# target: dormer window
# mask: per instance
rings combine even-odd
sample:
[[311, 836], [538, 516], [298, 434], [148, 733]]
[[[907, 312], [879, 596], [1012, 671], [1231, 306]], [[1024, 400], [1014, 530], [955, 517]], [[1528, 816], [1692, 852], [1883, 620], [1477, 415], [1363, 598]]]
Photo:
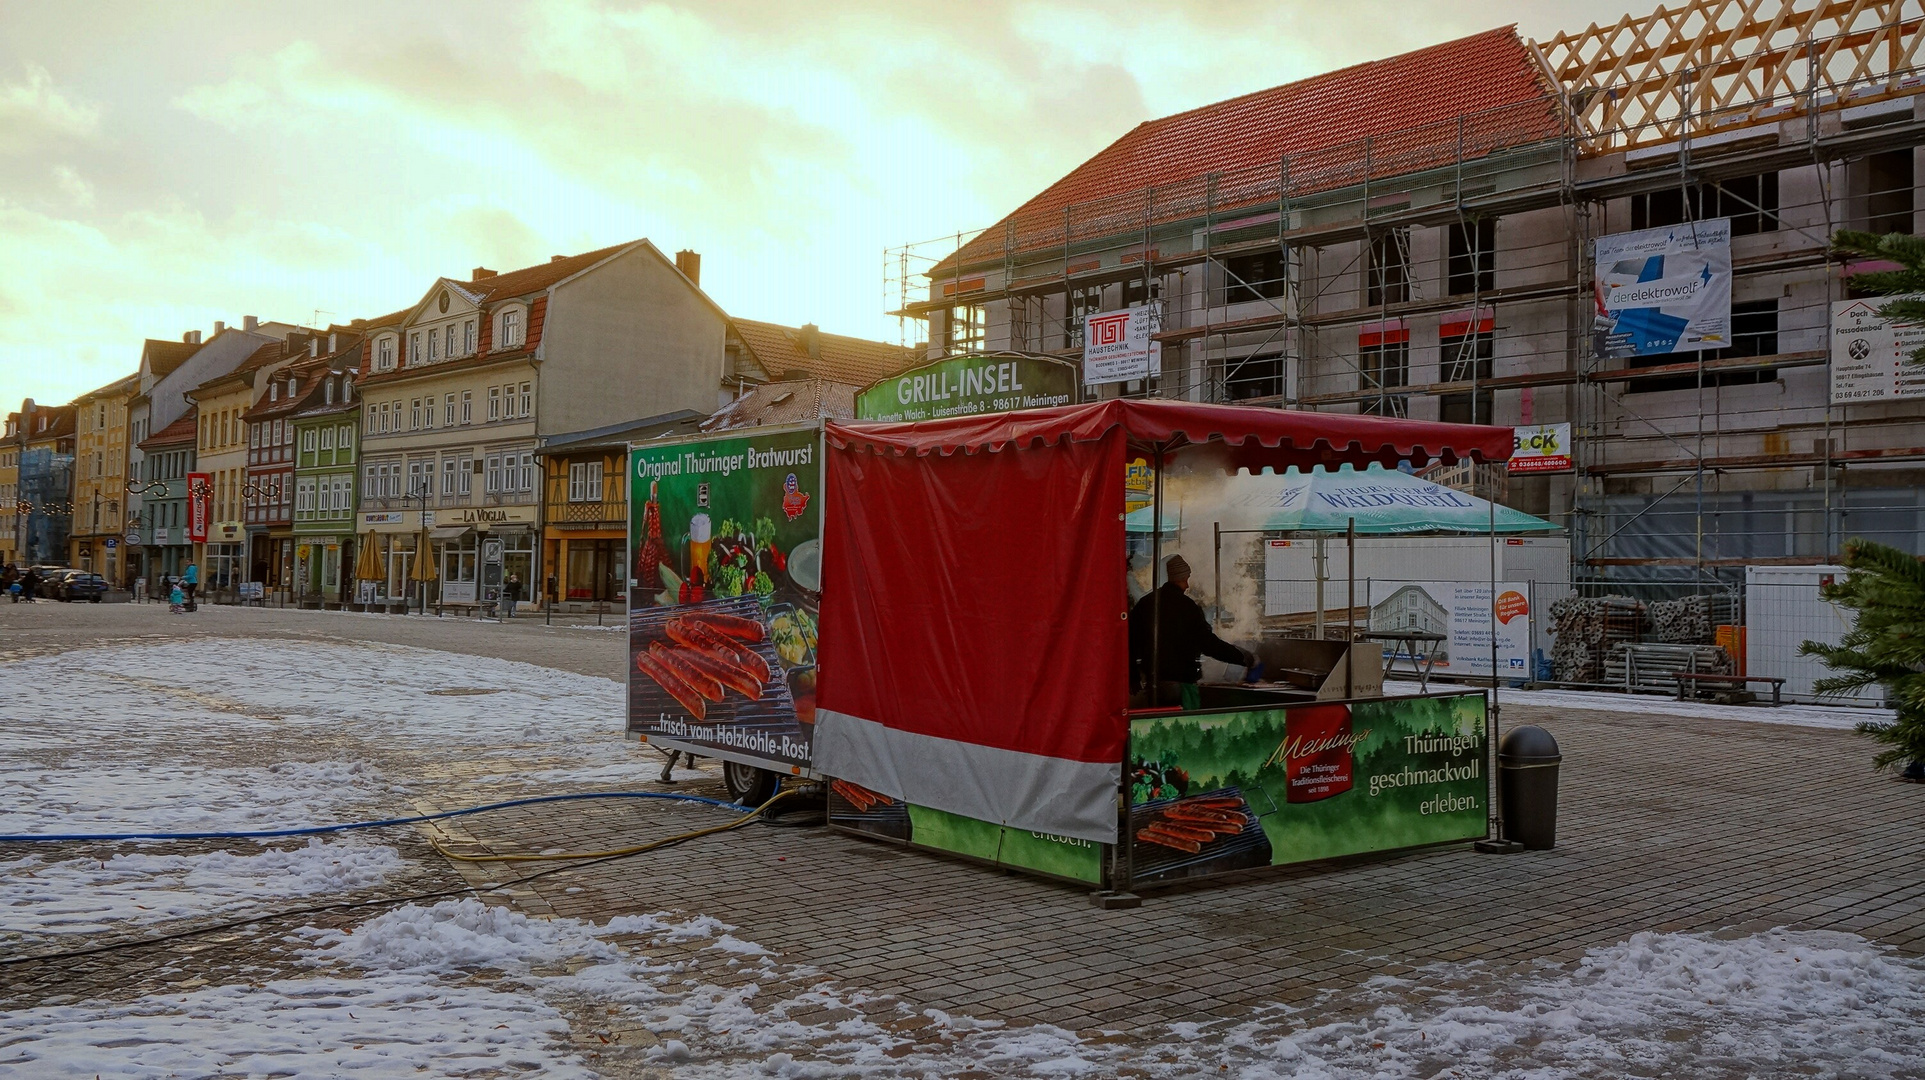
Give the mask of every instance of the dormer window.
[[298, 387], [298, 380], [294, 377], [290, 376], [287, 385], [287, 393], [291, 400], [296, 395]]
[[476, 349], [476, 323], [475, 319], [469, 319], [464, 324], [463, 355], [472, 355]]
[[395, 365], [395, 357], [394, 353], [396, 341], [394, 337], [383, 337], [376, 343], [375, 358], [375, 368], [380, 371], [392, 370]]
[[279, 394], [279, 383], [270, 383], [270, 402], [277, 401]]
[[516, 307], [501, 312], [500, 321], [499, 345], [503, 348], [511, 348], [520, 346], [523, 340], [522, 311]]
[[410, 335], [407, 362], [411, 365], [422, 363], [421, 342], [421, 335], [418, 331]]

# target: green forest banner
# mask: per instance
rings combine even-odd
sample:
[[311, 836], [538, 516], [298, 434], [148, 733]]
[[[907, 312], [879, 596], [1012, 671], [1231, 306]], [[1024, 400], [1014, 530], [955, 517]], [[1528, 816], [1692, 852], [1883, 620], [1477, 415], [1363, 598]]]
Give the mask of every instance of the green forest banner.
[[756, 764], [807, 768], [810, 762], [814, 712], [816, 624], [820, 600], [821, 434], [813, 427], [763, 429], [742, 436], [637, 444], [630, 454], [629, 629], [629, 732], [710, 756]]
[[1486, 700], [1481, 693], [1136, 719], [1131, 724], [1131, 825], [1135, 881], [1150, 882], [1482, 837], [1487, 834]]

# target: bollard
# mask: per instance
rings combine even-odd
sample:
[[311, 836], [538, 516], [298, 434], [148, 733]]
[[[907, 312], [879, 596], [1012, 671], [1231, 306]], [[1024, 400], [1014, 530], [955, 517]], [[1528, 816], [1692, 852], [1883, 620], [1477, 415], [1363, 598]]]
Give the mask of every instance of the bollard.
[[1527, 725], [1511, 729], [1503, 738], [1498, 752], [1499, 793], [1505, 838], [1519, 843], [1527, 849], [1550, 850], [1555, 844], [1558, 781], [1561, 757], [1557, 744], [1549, 732], [1539, 727]]

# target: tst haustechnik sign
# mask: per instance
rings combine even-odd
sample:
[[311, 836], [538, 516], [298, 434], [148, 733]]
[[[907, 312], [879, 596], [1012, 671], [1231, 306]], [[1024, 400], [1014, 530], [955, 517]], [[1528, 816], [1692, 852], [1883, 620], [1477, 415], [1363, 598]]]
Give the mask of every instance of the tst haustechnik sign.
[[995, 353], [944, 358], [882, 380], [856, 394], [856, 419], [892, 421], [912, 421], [1073, 404], [1077, 399], [1077, 376], [1073, 366], [1050, 358], [1014, 353]]
[[1090, 385], [1143, 379], [1160, 375], [1161, 345], [1150, 337], [1161, 329], [1162, 304], [1153, 302], [1126, 309], [1089, 315], [1084, 318], [1084, 381]]

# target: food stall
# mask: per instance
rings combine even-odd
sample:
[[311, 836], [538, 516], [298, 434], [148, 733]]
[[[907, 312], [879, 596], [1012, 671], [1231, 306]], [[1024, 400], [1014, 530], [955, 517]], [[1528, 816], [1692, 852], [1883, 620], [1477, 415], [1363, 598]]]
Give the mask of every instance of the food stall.
[[[1130, 706], [1128, 643], [1131, 485], [1144, 478], [1155, 521], [1166, 476], [1350, 464], [1506, 459], [1511, 429], [1178, 402], [1114, 401], [911, 423], [841, 422], [682, 444], [639, 444], [632, 453], [630, 733], [663, 745], [828, 781], [832, 826], [1032, 873], [1116, 889], [1330, 857], [1484, 838], [1488, 832], [1492, 722], [1482, 690], [1384, 698], [1372, 680], [1352, 678], [1347, 696], [1284, 681], [1229, 685], [1198, 707]], [[1153, 529], [1147, 583], [1154, 589], [1162, 564]], [[790, 649], [778, 647], [777, 619], [787, 613]]]

